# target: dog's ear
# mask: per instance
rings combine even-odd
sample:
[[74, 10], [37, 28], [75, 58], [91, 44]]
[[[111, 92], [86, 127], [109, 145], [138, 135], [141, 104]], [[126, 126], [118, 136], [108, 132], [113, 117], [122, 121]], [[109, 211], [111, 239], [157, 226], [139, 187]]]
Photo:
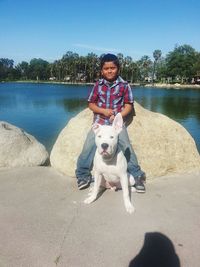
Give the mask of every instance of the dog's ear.
[[121, 132], [123, 125], [123, 119], [121, 113], [117, 113], [117, 115], [115, 117], [112, 125], [119, 135], [120, 131]]
[[99, 131], [101, 126], [101, 125], [97, 123], [95, 123], [92, 125], [92, 129], [96, 135]]

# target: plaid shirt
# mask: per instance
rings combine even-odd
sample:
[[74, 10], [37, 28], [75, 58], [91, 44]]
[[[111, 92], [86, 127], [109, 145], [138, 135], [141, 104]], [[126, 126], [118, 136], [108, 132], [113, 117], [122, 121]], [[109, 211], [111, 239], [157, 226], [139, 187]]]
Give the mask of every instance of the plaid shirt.
[[[110, 83], [104, 79], [100, 79], [100, 80], [96, 82], [88, 98], [88, 102], [90, 103], [94, 103], [99, 107], [107, 109], [111, 109], [113, 110], [115, 115], [123, 110], [125, 104], [128, 103], [132, 104], [133, 102], [133, 98], [132, 91], [130, 85], [119, 76], [116, 80], [115, 82], [110, 85]], [[93, 122], [97, 122], [98, 123], [104, 125], [104, 124], [109, 125], [111, 124], [109, 120], [110, 119], [106, 117], [101, 114], [94, 113], [94, 118]]]

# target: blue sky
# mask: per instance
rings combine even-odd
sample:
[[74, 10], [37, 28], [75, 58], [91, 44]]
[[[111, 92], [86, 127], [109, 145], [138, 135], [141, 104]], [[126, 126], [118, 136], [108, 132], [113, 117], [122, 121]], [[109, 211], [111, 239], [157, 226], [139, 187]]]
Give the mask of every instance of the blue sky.
[[118, 53], [122, 53], [126, 56], [131, 56], [134, 60], [138, 60], [144, 55], [152, 56], [154, 49], [161, 49], [163, 56], [173, 50], [176, 44], [181, 45], [186, 44], [190, 45], [196, 50], [200, 52], [200, 36], [199, 32], [200, 24], [200, 15], [199, 17], [200, 4], [199, 0], [120, 0], [58, 0], [56, 1], [48, 0], [0, 0], [0, 58], [6, 58], [13, 59], [16, 64], [22, 61], [29, 61], [33, 58], [41, 58], [50, 62], [60, 58], [68, 51], [72, 51], [82, 55], [86, 55], [91, 52], [99, 55], [107, 52]]

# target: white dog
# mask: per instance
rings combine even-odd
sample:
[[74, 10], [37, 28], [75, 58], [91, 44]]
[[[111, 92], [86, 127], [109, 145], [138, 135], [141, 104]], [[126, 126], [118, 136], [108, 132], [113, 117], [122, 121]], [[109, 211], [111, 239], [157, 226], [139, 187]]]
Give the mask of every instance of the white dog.
[[131, 213], [134, 212], [134, 208], [130, 201], [129, 190], [129, 184], [134, 186], [134, 179], [130, 174], [130, 179], [127, 170], [127, 162], [123, 152], [117, 149], [118, 141], [118, 136], [123, 126], [123, 121], [122, 117], [120, 113], [118, 113], [115, 118], [113, 122], [112, 126], [94, 124], [93, 129], [95, 133], [95, 140], [97, 147], [96, 153], [94, 159], [94, 186], [92, 190], [91, 195], [86, 199], [85, 199], [84, 203], [88, 204], [94, 201], [97, 197], [101, 186], [113, 189], [122, 188], [123, 194], [124, 204], [127, 212]]

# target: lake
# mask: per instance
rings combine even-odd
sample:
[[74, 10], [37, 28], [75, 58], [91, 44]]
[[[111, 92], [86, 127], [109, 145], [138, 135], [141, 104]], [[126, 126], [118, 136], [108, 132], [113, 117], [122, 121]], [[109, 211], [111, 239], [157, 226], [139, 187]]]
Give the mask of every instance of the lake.
[[[6, 121], [19, 127], [37, 138], [40, 142], [44, 144], [50, 152], [55, 141], [58, 135], [70, 119], [87, 106], [87, 97], [92, 87], [89, 85], [75, 85], [28, 83], [0, 83], [0, 120]], [[133, 87], [133, 93], [136, 101], [149, 110], [162, 113], [182, 124], [190, 133], [193, 137], [196, 143], [199, 153], [200, 151], [200, 90], [196, 89], [174, 89], [137, 87]]]

